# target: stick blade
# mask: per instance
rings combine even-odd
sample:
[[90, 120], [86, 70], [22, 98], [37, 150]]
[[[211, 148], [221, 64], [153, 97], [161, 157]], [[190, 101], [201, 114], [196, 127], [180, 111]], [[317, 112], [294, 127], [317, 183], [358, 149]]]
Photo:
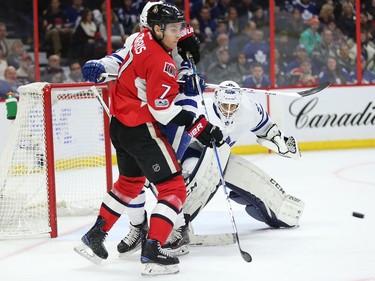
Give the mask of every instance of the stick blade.
[[250, 254], [242, 250], [241, 251], [241, 255], [243, 259], [247, 262], [251, 262], [252, 260], [252, 258]]
[[302, 97], [304, 97], [312, 95], [317, 93], [323, 90], [331, 85], [332, 84], [328, 81], [322, 83], [316, 87], [306, 90], [298, 92], [298, 94]]

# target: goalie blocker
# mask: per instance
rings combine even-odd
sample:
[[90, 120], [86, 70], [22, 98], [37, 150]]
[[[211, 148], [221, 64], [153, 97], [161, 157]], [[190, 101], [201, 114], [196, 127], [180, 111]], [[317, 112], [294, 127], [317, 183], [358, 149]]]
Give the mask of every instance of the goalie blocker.
[[[230, 154], [230, 147], [226, 143], [218, 148], [221, 164], [224, 170], [224, 177], [227, 187], [231, 189], [230, 198], [236, 202], [245, 206], [246, 212], [255, 219], [261, 221], [274, 228], [297, 226], [304, 208], [304, 202], [297, 198], [287, 194], [275, 180], [259, 168], [240, 156]], [[187, 180], [187, 199], [184, 205], [184, 213], [190, 216], [191, 222], [207, 204], [215, 194], [220, 184], [220, 176], [218, 172], [214, 151], [212, 149], [204, 148], [199, 159], [197, 158], [187, 158], [183, 164], [183, 168], [189, 171], [189, 166], [192, 167], [194, 160], [198, 162]]]

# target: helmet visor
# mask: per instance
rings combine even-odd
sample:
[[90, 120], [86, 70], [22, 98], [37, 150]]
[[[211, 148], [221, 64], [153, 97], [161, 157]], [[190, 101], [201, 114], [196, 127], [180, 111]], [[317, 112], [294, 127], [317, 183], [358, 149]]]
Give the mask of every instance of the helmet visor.
[[186, 27], [186, 22], [180, 22], [176, 23], [169, 23], [165, 25], [164, 34], [167, 36], [181, 36], [181, 31], [185, 29]]

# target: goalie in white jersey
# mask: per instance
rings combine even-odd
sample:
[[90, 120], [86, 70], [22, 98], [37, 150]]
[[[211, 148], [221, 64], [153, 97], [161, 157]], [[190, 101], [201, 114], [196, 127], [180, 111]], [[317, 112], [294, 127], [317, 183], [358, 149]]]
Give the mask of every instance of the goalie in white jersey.
[[[227, 186], [231, 189], [230, 198], [238, 203], [246, 206], [245, 210], [254, 218], [276, 228], [283, 227], [292, 227], [298, 225], [304, 206], [302, 201], [286, 193], [276, 181], [257, 167], [241, 157], [229, 153], [231, 148], [244, 134], [254, 133], [257, 137], [257, 142], [284, 157], [297, 159], [301, 156], [296, 140], [292, 137], [286, 137], [272, 121], [267, 113], [259, 103], [242, 94], [239, 85], [232, 81], [223, 81], [214, 92], [214, 99], [204, 98], [209, 121], [220, 127], [223, 133], [226, 144], [217, 149], [221, 157], [224, 176]], [[219, 174], [212, 176], [209, 183], [201, 178], [207, 176], [215, 165], [215, 158], [211, 149], [205, 149], [199, 142], [193, 141], [185, 153], [182, 164], [185, 175], [189, 177], [188, 196], [184, 206], [184, 213], [189, 215], [191, 220], [195, 218], [201, 209], [205, 206], [215, 193], [220, 180]], [[202, 170], [207, 169], [207, 173], [201, 171], [197, 177], [197, 165]], [[201, 113], [205, 112], [204, 108], [200, 108]]]

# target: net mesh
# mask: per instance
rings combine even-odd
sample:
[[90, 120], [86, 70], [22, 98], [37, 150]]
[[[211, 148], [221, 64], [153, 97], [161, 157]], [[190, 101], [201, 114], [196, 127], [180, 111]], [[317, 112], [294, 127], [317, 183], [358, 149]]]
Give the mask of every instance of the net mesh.
[[105, 150], [103, 110], [93, 93], [86, 87], [56, 88], [51, 87], [51, 93], [42, 90], [48, 88], [46, 83], [33, 83], [19, 88], [20, 99], [19, 99], [17, 116], [11, 127], [6, 144], [0, 159], [0, 237], [40, 234], [50, 232], [49, 213], [48, 174], [46, 152], [46, 135], [43, 94], [51, 94], [54, 156], [55, 170], [55, 187], [57, 211], [58, 215], [83, 215], [97, 212], [106, 189]]

